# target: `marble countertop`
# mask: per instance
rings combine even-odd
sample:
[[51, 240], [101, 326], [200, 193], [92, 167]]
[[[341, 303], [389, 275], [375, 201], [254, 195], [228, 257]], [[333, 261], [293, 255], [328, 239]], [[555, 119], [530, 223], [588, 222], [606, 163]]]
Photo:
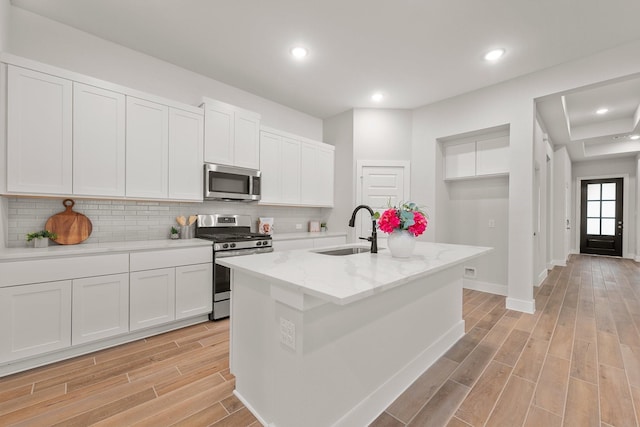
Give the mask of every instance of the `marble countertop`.
[[45, 248], [35, 248], [25, 247], [0, 249], [0, 262], [7, 261], [15, 261], [40, 258], [61, 257], [92, 254], [96, 254], [166, 249], [174, 249], [205, 246], [211, 246], [213, 242], [206, 240], [194, 238], [193, 239], [132, 241], [128, 241], [97, 243], [83, 243], [75, 245], [59, 245], [53, 244]]
[[[256, 276], [275, 280], [294, 287], [299, 291], [337, 304], [344, 305], [366, 298], [371, 295], [437, 272], [492, 251], [492, 248], [438, 243], [418, 242], [412, 257], [405, 259], [392, 258], [388, 249], [381, 249], [378, 254], [365, 253], [343, 256], [332, 256], [316, 253], [314, 249], [295, 250], [219, 259], [216, 263], [232, 268], [248, 272]], [[334, 248], [359, 246], [369, 247], [365, 245], [342, 245]]]
[[346, 236], [348, 232], [344, 231], [342, 232], [310, 232], [288, 233], [282, 233], [278, 234], [277, 232], [272, 235], [272, 239], [275, 241], [300, 240], [305, 239], [320, 238], [324, 238]]

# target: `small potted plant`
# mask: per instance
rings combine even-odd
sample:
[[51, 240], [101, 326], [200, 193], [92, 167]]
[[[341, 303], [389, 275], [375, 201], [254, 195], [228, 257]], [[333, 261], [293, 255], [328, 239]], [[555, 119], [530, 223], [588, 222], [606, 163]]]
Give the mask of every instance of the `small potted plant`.
[[177, 228], [172, 226], [170, 231], [170, 235], [171, 239], [179, 239], [179, 232]]
[[327, 226], [326, 222], [321, 222], [320, 227], [320, 231], [322, 232], [326, 232], [327, 230]]
[[34, 241], [34, 248], [43, 248], [48, 246], [49, 239], [54, 240], [58, 237], [56, 233], [53, 233], [47, 230], [44, 230], [36, 232], [27, 234], [27, 242]]

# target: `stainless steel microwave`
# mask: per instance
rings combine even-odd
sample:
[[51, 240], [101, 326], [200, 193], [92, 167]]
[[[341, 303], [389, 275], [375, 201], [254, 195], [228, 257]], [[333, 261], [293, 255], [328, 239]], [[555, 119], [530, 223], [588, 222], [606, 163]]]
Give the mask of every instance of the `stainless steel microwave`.
[[260, 200], [261, 188], [261, 172], [257, 170], [209, 163], [204, 165], [204, 200], [211, 200], [248, 201], [256, 201]]

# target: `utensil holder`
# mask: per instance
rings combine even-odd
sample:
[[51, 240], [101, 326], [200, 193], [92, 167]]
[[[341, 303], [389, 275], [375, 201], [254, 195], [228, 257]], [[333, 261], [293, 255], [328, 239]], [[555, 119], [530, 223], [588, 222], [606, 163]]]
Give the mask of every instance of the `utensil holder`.
[[186, 226], [180, 226], [180, 238], [183, 239], [190, 239], [194, 237], [194, 226], [184, 225]]

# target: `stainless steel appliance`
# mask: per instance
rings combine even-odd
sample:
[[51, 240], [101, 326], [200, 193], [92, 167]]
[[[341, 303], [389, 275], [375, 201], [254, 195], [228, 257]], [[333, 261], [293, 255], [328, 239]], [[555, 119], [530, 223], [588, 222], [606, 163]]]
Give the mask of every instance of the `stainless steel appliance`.
[[259, 201], [261, 192], [261, 172], [258, 170], [214, 164], [209, 163], [204, 165], [204, 200], [211, 200], [252, 201]]
[[213, 311], [208, 317], [212, 320], [218, 320], [229, 316], [231, 295], [230, 280], [230, 269], [216, 264], [216, 259], [233, 256], [240, 256], [273, 251], [271, 236], [264, 234], [251, 232], [251, 217], [246, 215], [228, 215], [212, 214], [210, 215], [198, 215], [196, 226], [196, 237], [213, 241], [213, 260], [214, 264], [213, 275]]

